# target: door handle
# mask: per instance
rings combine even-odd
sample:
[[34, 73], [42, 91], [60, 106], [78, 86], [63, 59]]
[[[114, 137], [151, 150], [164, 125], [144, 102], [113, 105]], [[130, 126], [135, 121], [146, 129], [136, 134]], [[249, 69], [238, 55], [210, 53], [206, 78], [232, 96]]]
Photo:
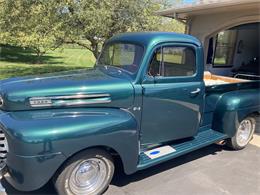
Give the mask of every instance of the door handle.
[[198, 88], [194, 91], [190, 92], [191, 95], [196, 95], [200, 93], [201, 89], [199, 88]]

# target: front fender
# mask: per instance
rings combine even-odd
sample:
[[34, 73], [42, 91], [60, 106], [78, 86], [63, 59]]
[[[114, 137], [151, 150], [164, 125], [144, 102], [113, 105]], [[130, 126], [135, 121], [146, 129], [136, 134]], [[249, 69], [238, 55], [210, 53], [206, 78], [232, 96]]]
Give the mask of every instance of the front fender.
[[[9, 154], [26, 157], [49, 156], [52, 154], [61, 154], [66, 157], [53, 164], [52, 170], [57, 170], [60, 165], [68, 158], [74, 154], [84, 149], [97, 146], [103, 146], [111, 148], [119, 154], [122, 160], [124, 167], [126, 173], [133, 173], [136, 169], [138, 161], [138, 154], [139, 150], [138, 141], [138, 127], [137, 122], [132, 114], [127, 111], [119, 109], [109, 108], [104, 109], [100, 108], [87, 108], [83, 109], [76, 109], [64, 110], [60, 109], [52, 110], [28, 111], [8, 113], [2, 114], [0, 120], [6, 133], [9, 147]], [[46, 182], [51, 178], [54, 172], [50, 173], [43, 164], [47, 164], [50, 159], [46, 158], [45, 161], [40, 161], [34, 164], [41, 173]], [[45, 167], [45, 170], [41, 170], [41, 167]], [[20, 163], [12, 160], [13, 163]], [[11, 167], [16, 167], [12, 163]], [[40, 186], [43, 184], [37, 184]], [[28, 174], [23, 174], [28, 176]]]
[[214, 112], [212, 129], [222, 132], [226, 134], [230, 137], [234, 136], [241, 120], [242, 120], [247, 116], [253, 113], [260, 112], [260, 94], [258, 89], [252, 89], [248, 90], [241, 90], [229, 92], [226, 93], [221, 96], [217, 103], [215, 111]]

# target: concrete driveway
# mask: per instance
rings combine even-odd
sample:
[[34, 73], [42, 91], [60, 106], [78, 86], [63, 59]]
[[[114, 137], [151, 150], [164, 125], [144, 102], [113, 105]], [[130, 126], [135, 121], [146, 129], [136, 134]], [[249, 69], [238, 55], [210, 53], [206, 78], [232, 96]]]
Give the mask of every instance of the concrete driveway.
[[[233, 194], [240, 195], [256, 195], [260, 194], [260, 135], [255, 135], [254, 139], [246, 149], [239, 151], [232, 151], [223, 146], [214, 145], [207, 147], [157, 166], [141, 171], [129, 176], [122, 174], [122, 172], [118, 171], [105, 195], [147, 195], [145, 194], [154, 195], [160, 194], [161, 195], [175, 194], [188, 195], [192, 194], [205, 195]], [[37, 191], [26, 193], [19, 192], [13, 189], [7, 182], [3, 180], [2, 184], [6, 190], [6, 194], [23, 194], [25, 195], [56, 194], [51, 184], [46, 185], [45, 187]]]

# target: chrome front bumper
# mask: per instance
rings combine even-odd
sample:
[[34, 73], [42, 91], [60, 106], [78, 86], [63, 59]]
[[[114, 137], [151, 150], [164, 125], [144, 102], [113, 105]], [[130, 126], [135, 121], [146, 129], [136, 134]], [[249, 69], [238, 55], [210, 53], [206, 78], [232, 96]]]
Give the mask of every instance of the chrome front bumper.
[[0, 174], [2, 174], [2, 171], [3, 173], [6, 167], [6, 162], [8, 150], [8, 145], [7, 140], [4, 133], [3, 129], [1, 127], [0, 125]]

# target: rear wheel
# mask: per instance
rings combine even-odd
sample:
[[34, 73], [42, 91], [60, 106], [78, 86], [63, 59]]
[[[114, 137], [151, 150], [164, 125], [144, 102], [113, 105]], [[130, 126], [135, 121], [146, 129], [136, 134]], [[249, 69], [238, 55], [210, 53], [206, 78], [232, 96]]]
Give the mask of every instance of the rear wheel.
[[256, 121], [254, 117], [250, 116], [251, 117], [247, 117], [241, 121], [238, 127], [236, 134], [229, 140], [228, 141], [228, 146], [236, 150], [239, 150], [245, 148], [248, 144], [252, 138], [255, 131], [256, 125]]
[[107, 153], [101, 150], [94, 149], [92, 150], [88, 150], [81, 153], [72, 158], [58, 174], [55, 181], [55, 186], [57, 190], [58, 194], [65, 195], [95, 195], [102, 194], [106, 190], [110, 183], [114, 173], [114, 165], [111, 156]]

